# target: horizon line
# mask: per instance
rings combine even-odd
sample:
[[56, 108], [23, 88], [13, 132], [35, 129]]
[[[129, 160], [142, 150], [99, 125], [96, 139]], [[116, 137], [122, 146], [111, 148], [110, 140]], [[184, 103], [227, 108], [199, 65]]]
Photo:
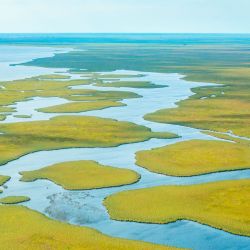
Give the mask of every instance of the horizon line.
[[0, 36], [2, 34], [115, 34], [129, 34], [133, 35], [133, 34], [137, 35], [150, 34], [162, 35], [166, 34], [195, 34], [210, 34], [214, 35], [221, 34], [235, 34], [250, 35], [250, 32], [0, 32]]

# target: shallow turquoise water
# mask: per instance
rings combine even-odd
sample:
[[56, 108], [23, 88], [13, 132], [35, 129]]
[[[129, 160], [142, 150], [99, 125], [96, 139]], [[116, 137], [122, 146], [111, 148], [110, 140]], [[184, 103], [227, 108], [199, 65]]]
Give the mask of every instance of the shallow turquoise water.
[[67, 44], [69, 45], [83, 43], [141, 43], [148, 44], [152, 43], [169, 44], [178, 45], [189, 44], [250, 44], [250, 34], [184, 34], [176, 34], [172, 33], [166, 34], [128, 34], [130, 33], [122, 34], [111, 34], [113, 33], [97, 34], [93, 33], [89, 34], [88, 33], [82, 34], [79, 33], [75, 34], [28, 34], [22, 33], [24, 34], [0, 34], [0, 44], [43, 44], [49, 45], [62, 44]]
[[39, 67], [30, 67], [28, 68], [20, 65], [12, 66], [12, 64], [16, 64], [24, 62], [29, 61], [35, 58], [52, 57], [56, 53], [65, 53], [71, 49], [59, 49], [48, 47], [21, 46], [16, 46], [0, 45], [0, 81], [15, 80], [39, 75], [44, 74], [48, 74], [53, 73], [56, 69], [51, 69]]

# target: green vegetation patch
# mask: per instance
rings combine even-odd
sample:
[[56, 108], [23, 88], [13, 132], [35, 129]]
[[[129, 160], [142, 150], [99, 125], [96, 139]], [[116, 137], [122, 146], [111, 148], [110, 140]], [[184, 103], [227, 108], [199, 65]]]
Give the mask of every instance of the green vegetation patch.
[[4, 121], [6, 119], [6, 115], [0, 115], [0, 121]]
[[48, 249], [82, 249], [95, 250], [99, 249], [106, 250], [114, 249], [119, 250], [151, 250], [155, 249], [164, 250], [176, 249], [176, 248], [151, 244], [147, 243], [114, 238], [104, 235], [95, 230], [89, 228], [70, 225], [68, 224], [52, 220], [36, 212], [20, 206], [0, 206], [0, 235], [1, 233], [0, 241], [1, 249], [5, 250], [10, 249], [20, 250], [31, 249], [41, 250]]
[[87, 90], [83, 90], [77, 94], [77, 93], [67, 97], [68, 100], [75, 101], [99, 101], [103, 100], [112, 101], [120, 101], [124, 99], [137, 98], [141, 97], [141, 96], [137, 94], [132, 92], [122, 91], [105, 91]]
[[25, 196], [6, 196], [8, 197], [0, 198], [0, 203], [3, 204], [16, 204], [25, 202], [30, 200], [30, 198]]
[[44, 108], [38, 109], [39, 112], [52, 113], [74, 113], [88, 111], [93, 110], [97, 110], [113, 107], [125, 106], [126, 105], [119, 102], [113, 101], [109, 101], [103, 100], [105, 101], [81, 102], [73, 102], [60, 105], [53, 106]]
[[249, 145], [245, 145], [238, 143], [234, 143], [222, 141], [196, 140], [189, 141], [186, 141], [155, 149], [137, 152], [136, 157], [137, 161], [137, 165], [144, 167], [151, 171], [163, 174], [175, 176], [188, 176], [204, 174], [213, 172], [233, 170], [246, 169], [250, 168], [250, 149]]
[[37, 77], [38, 79], [45, 80], [55, 79], [56, 80], [61, 80], [70, 79], [71, 77], [72, 76], [63, 75], [55, 74], [51, 74], [49, 75], [42, 75]]
[[65, 189], [74, 190], [78, 190], [98, 188], [109, 187], [124, 185], [134, 183], [138, 181], [140, 177], [136, 172], [130, 170], [101, 165], [96, 162], [92, 161], [77, 161], [73, 162], [66, 162], [57, 164], [47, 167], [38, 170], [32, 171], [21, 172], [22, 176], [21, 181], [34, 181], [38, 179], [47, 179], [52, 181], [61, 186]]
[[73, 51], [69, 53], [62, 54], [58, 54], [51, 58], [42, 58], [26, 63], [30, 65], [61, 68], [88, 69], [89, 72], [112, 71], [117, 69], [136, 70], [147, 72], [180, 73], [186, 76], [186, 80], [212, 83], [225, 84], [223, 85], [218, 85], [219, 89], [214, 87], [198, 88], [192, 90], [197, 94], [190, 99], [179, 103], [180, 108], [162, 111], [146, 116], [147, 119], [159, 122], [168, 123], [180, 124], [197, 128], [208, 129], [224, 132], [231, 130], [238, 135], [250, 137], [249, 122], [250, 124], [250, 80], [250, 69], [249, 65], [250, 46], [239, 42], [229, 43], [225, 40], [224, 44], [220, 42], [218, 43], [195, 44], [191, 42], [187, 45], [173, 43], [165, 44], [129, 44], [124, 44], [121, 46], [118, 44], [89, 44], [84, 46], [85, 51]]
[[170, 133], [158, 133], [152, 132], [149, 128], [128, 122], [120, 122], [115, 120], [93, 117], [67, 116], [60, 116], [44, 121], [23, 122], [7, 124], [0, 124], [0, 132], [5, 133], [0, 136], [0, 164], [3, 164], [26, 154], [37, 151], [59, 149], [63, 148], [84, 147], [111, 147], [126, 143], [130, 143], [148, 140], [151, 138], [172, 138], [177, 136]]
[[6, 106], [14, 104], [15, 102], [28, 100], [33, 97], [60, 97], [66, 99], [72, 95], [77, 94], [85, 94], [83, 95], [90, 94], [91, 96], [91, 93], [82, 90], [73, 90], [68, 87], [78, 85], [90, 84], [88, 80], [76, 80], [66, 81], [40, 80], [37, 78], [28, 78], [30, 79], [19, 80], [7, 82], [3, 82], [0, 84], [4, 86], [4, 89], [0, 89], [0, 109], [4, 112], [14, 112], [13, 108], [6, 107]]
[[15, 118], [31, 118], [33, 116], [29, 115], [14, 115]]
[[225, 181], [196, 185], [184, 186], [163, 186], [151, 188], [121, 192], [110, 196], [104, 201], [105, 206], [107, 207], [112, 219], [128, 221], [132, 221], [150, 223], [168, 223], [184, 219], [198, 222], [204, 224], [236, 234], [250, 236], [249, 217], [250, 219], [250, 180]]
[[[57, 81], [59, 80], [42, 80], [38, 77], [28, 78], [28, 79], [12, 81], [8, 82], [1, 82], [1, 86], [5, 87], [0, 89], [0, 112], [14, 112], [14, 109], [6, 106], [11, 105], [19, 101], [27, 101], [34, 97], [58, 97], [66, 99], [70, 101], [107, 101], [107, 105], [109, 100], [111, 102], [119, 101], [130, 98], [136, 98], [141, 97], [135, 93], [131, 92], [115, 91], [102, 91], [87, 89], [72, 89], [71, 86], [83, 85], [87, 85], [91, 83], [91, 79], [73, 80]], [[0, 120], [4, 120], [6, 118], [6, 114], [0, 114]], [[112, 105], [119, 105], [114, 103], [109, 103]], [[96, 104], [101, 106], [101, 103]]]
[[11, 177], [7, 176], [4, 176], [0, 175], [0, 186], [4, 185], [5, 183], [9, 181]]
[[142, 74], [96, 74], [93, 76], [96, 76], [101, 79], [114, 79], [129, 78], [136, 78], [145, 76]]
[[30, 78], [19, 80], [17, 80], [5, 82], [1, 82], [1, 83], [5, 88], [0, 91], [0, 93], [8, 93], [8, 91], [14, 91], [12, 92], [14, 95], [15, 91], [21, 91], [21, 93], [25, 93], [27, 91], [43, 91], [56, 90], [69, 89], [67, 88], [71, 86], [82, 85], [87, 85], [91, 83], [92, 82], [88, 79], [84, 79], [70, 80], [65, 81], [47, 80], [40, 80], [40, 78], [32, 77], [34, 78]]
[[204, 131], [203, 132], [203, 133], [211, 136], [219, 138], [225, 140], [231, 141], [239, 144], [242, 145], [249, 147], [250, 147], [250, 140], [247, 140], [249, 139], [242, 137], [244, 138], [241, 138], [235, 137], [230, 134], [223, 134], [218, 132]]
[[0, 112], [3, 112], [1, 113], [6, 112], [4, 113], [8, 112], [7, 113], [15, 111], [14, 110], [14, 109], [10, 107], [0, 106]]
[[207, 129], [222, 132], [226, 132], [231, 131], [237, 135], [250, 137], [250, 132], [249, 128], [250, 120], [250, 104], [247, 89], [243, 87], [239, 88], [238, 92], [229, 88], [223, 87], [225, 88], [198, 88], [194, 90], [197, 94], [187, 100], [179, 102], [179, 108], [166, 109], [160, 110], [145, 116], [145, 119], [152, 121], [164, 123], [177, 124], [203, 129]]
[[117, 82], [99, 83], [95, 84], [98, 86], [105, 87], [120, 87], [137, 88], [163, 88], [167, 86], [163, 85], [157, 85], [152, 83], [148, 81], [117, 81]]
[[111, 91], [101, 91], [86, 89], [71, 89], [70, 86], [85, 85], [90, 84], [90, 80], [72, 80], [66, 81], [40, 80], [36, 78], [26, 79], [2, 83], [7, 87], [3, 90], [0, 90], [0, 107], [3, 112], [8, 112], [14, 110], [6, 106], [14, 103], [18, 101], [22, 101], [29, 98], [36, 97], [60, 97], [71, 100], [76, 95], [80, 96], [87, 101], [91, 98], [95, 100], [112, 98], [118, 100], [127, 98], [131, 98], [140, 97], [136, 94], [131, 92]]

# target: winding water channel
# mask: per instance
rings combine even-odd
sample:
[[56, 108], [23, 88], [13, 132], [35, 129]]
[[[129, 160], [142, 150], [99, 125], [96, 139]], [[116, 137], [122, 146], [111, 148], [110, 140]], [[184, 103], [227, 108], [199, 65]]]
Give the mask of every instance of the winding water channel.
[[[0, 174], [11, 176], [11, 180], [7, 183], [8, 187], [1, 196], [14, 195], [26, 195], [32, 199], [23, 205], [38, 211], [52, 218], [74, 224], [95, 228], [108, 235], [126, 238], [195, 249], [250, 249], [250, 238], [235, 235], [194, 222], [182, 220], [164, 225], [115, 221], [110, 219], [105, 207], [102, 205], [103, 199], [109, 195], [123, 190], [127, 190], [164, 185], [178, 184], [179, 185], [201, 183], [222, 180], [250, 178], [250, 170], [221, 172], [191, 177], [173, 177], [152, 173], [145, 169], [135, 165], [135, 152], [163, 146], [181, 141], [193, 139], [201, 139], [214, 140], [215, 138], [201, 133], [200, 130], [181, 126], [157, 123], [144, 120], [143, 115], [160, 109], [176, 107], [175, 103], [192, 95], [191, 87], [204, 86], [209, 84], [188, 82], [182, 79], [180, 74], [165, 74], [145, 72], [115, 71], [114, 74], [143, 74], [143, 77], [122, 79], [132, 81], [137, 80], [148, 81], [167, 86], [163, 88], [153, 88], [145, 89], [98, 87], [93, 85], [75, 86], [73, 88], [108, 90], [132, 91], [142, 96], [141, 98], [129, 99], [122, 101], [127, 105], [122, 107], [106, 108], [108, 109], [78, 113], [69, 115], [95, 116], [115, 119], [121, 121], [128, 121], [149, 127], [154, 131], [165, 131], [175, 133], [182, 137], [175, 139], [151, 139], [144, 142], [125, 144], [117, 147], [105, 148], [77, 148], [47, 151], [38, 152], [29, 154], [0, 167]], [[105, 165], [136, 170], [141, 176], [140, 181], [134, 184], [119, 187], [98, 189], [83, 191], [68, 191], [47, 180], [40, 180], [28, 183], [19, 181], [20, 177], [19, 172], [24, 171], [35, 170], [56, 163], [75, 160], [94, 160]], [[70, 114], [49, 114], [38, 112], [34, 109], [65, 103], [69, 101], [59, 98], [35, 98], [27, 101], [19, 102], [14, 105], [17, 111], [14, 115], [21, 114], [33, 115], [27, 119], [17, 118], [10, 114], [4, 122], [13, 122], [49, 119], [54, 116]], [[23, 74], [28, 78], [30, 67], [22, 66]], [[39, 74], [52, 73], [50, 69], [43, 69]], [[80, 78], [80, 75], [74, 74], [73, 79]], [[47, 56], [46, 53], [40, 56]]]

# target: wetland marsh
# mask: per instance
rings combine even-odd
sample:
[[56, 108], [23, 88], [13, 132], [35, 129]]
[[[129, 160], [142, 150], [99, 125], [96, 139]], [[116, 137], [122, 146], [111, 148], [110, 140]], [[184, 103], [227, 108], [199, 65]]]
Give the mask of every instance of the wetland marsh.
[[[40, 55], [20, 60], [25, 62], [22, 66], [17, 66], [17, 74], [10, 77], [0, 74], [0, 183], [3, 185], [0, 200], [8, 204], [21, 202], [24, 207], [1, 205], [1, 228], [4, 228], [0, 241], [3, 247], [19, 249], [18, 238], [24, 243], [20, 249], [25, 249], [28, 245], [35, 249], [43, 249], [44, 246], [50, 246], [53, 250], [67, 246], [73, 249], [95, 249], [101, 245], [103, 249], [175, 249], [170, 247], [211, 250], [210, 249], [248, 249], [250, 242], [248, 212], [249, 177], [249, 143], [247, 141], [249, 130], [248, 83], [249, 75], [245, 65], [247, 52], [246, 46], [222, 45], [190, 45], [185, 47], [174, 45], [171, 49], [166, 45], [143, 45], [139, 51], [135, 44], [124, 45], [118, 48], [118, 45], [91, 44], [72, 46], [51, 57], [44, 52]], [[14, 214], [22, 217], [21, 222], [24, 225], [21, 236], [17, 229], [18, 225], [11, 220]], [[200, 66], [188, 65], [190, 61], [179, 62], [188, 55], [199, 62]], [[197, 56], [202, 51], [211, 55], [211, 62]], [[159, 60], [155, 63], [151, 59], [146, 62], [140, 58], [155, 55]], [[227, 58], [219, 61], [215, 53], [225, 53]], [[128, 64], [127, 57], [133, 52], [133, 63]], [[40, 66], [36, 75], [29, 68]], [[30, 225], [36, 224], [36, 232], [30, 232]], [[24, 70], [19, 78], [18, 67]], [[236, 69], [234, 64], [239, 63], [241, 69]], [[17, 63], [21, 61], [12, 59], [11, 63]], [[163, 50], [170, 57], [166, 60]], [[230, 59], [232, 65], [224, 65]], [[45, 230], [48, 226], [54, 233]], [[108, 54], [113, 60], [106, 60]], [[177, 62], [176, 55], [181, 55]], [[66, 242], [63, 235], [68, 235]], [[48, 49], [48, 53], [56, 49]], [[8, 232], [13, 232], [10, 238]]]

